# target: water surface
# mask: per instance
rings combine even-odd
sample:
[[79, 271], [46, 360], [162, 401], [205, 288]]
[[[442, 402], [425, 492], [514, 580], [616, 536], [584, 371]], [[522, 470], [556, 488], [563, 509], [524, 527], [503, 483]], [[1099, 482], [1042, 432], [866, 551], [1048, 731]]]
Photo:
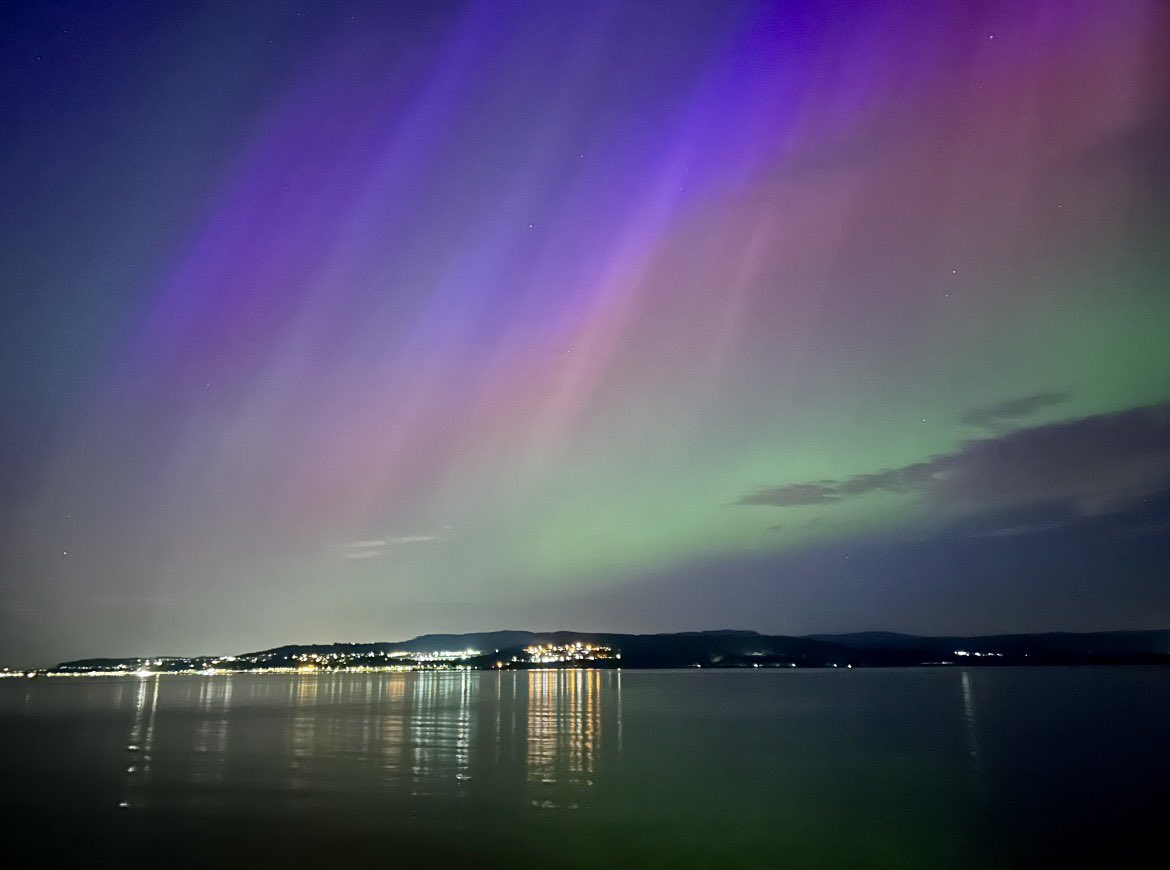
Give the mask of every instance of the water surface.
[[7, 831], [3, 847], [20, 861], [98, 865], [373, 866], [468, 863], [492, 866], [931, 867], [1037, 866], [1093, 856], [1118, 862], [1161, 842], [1162, 818], [1170, 803], [1170, 671], [1157, 668], [1006, 668], [981, 670], [571, 671], [179, 676], [0, 681], [0, 813]]

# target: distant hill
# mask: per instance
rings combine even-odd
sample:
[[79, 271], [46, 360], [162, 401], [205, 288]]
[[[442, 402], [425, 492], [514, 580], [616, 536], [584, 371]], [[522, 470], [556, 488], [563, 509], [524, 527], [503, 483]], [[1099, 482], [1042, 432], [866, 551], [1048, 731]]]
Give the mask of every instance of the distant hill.
[[926, 637], [884, 632], [799, 636], [764, 635], [753, 631], [723, 630], [644, 635], [597, 632], [504, 630], [461, 634], [429, 634], [398, 642], [295, 644], [231, 656], [170, 657], [123, 659], [89, 659], [62, 663], [50, 671], [72, 673], [109, 670], [178, 670], [284, 668], [303, 666], [342, 667], [432, 664], [436, 661], [482, 668], [528, 666], [525, 648], [537, 645], [569, 646], [577, 643], [607, 647], [621, 655], [598, 665], [630, 668], [863, 667], [946, 665], [980, 666], [1078, 664], [1170, 664], [1170, 630], [1091, 633], [1058, 633], [952, 637]]

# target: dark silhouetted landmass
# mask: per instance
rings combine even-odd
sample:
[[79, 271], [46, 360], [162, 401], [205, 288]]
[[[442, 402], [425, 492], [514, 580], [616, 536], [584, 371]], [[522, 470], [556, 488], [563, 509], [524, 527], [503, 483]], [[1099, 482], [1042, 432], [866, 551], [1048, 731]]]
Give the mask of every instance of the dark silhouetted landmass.
[[414, 669], [508, 669], [542, 667], [704, 668], [975, 666], [1170, 664], [1170, 630], [1088, 633], [1062, 633], [951, 637], [926, 637], [880, 632], [792, 637], [728, 630], [645, 635], [570, 631], [540, 632], [510, 630], [482, 633], [425, 635], [399, 642], [300, 644], [235, 655], [186, 657], [98, 658], [71, 661], [34, 673], [49, 675], [113, 673], [155, 673], [277, 670]]

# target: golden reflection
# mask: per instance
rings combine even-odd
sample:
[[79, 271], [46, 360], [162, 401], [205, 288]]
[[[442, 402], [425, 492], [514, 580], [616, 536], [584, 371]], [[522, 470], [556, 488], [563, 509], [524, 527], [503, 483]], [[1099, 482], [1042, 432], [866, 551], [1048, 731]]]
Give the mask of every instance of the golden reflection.
[[314, 750], [317, 715], [316, 705], [319, 689], [319, 679], [317, 675], [297, 674], [289, 688], [290, 704], [293, 710], [290, 732], [292, 754], [291, 769], [292, 773], [291, 782], [294, 788], [306, 786], [309, 780], [307, 768], [310, 764]]
[[387, 700], [393, 703], [398, 703], [404, 700], [406, 696], [406, 686], [407, 680], [404, 672], [390, 675], [385, 681], [386, 693]]
[[382, 696], [377, 706], [377, 727], [381, 768], [387, 778], [392, 780], [401, 774], [403, 748], [407, 741], [407, 733], [405, 707], [408, 675], [403, 672], [391, 675], [382, 681]]
[[[334, 776], [358, 776], [376, 793], [466, 799], [477, 793], [503, 795], [544, 808], [578, 807], [597, 782], [601, 753], [621, 753], [621, 672], [565, 668], [511, 672], [439, 671], [356, 676], [324, 673], [253, 676], [211, 675], [194, 680], [149, 676], [124, 682], [129, 729], [121, 807], [146, 806], [152, 789], [177, 777], [204, 788], [195, 793], [197, 802], [220, 800], [216, 787], [231, 778], [235, 754], [261, 737], [259, 718], [241, 714], [257, 706], [277, 716], [281, 749], [259, 760], [278, 767], [291, 795], [318, 788]], [[156, 719], [164, 726], [167, 754], [155, 759]], [[194, 715], [166, 715], [179, 709]]]
[[611, 691], [619, 695], [614, 733], [615, 741], [620, 732], [620, 684], [613, 673], [590, 670], [563, 669], [528, 671], [527, 747], [527, 781], [536, 790], [531, 802], [542, 807], [573, 807], [580, 792], [594, 785], [597, 771], [598, 754], [603, 745], [604, 720], [602, 714], [603, 680], [607, 681]]

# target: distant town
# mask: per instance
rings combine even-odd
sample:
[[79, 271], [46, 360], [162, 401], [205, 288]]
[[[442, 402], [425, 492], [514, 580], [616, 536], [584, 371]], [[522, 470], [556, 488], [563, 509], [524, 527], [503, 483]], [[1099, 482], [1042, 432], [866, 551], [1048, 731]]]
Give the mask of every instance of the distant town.
[[371, 672], [569, 668], [809, 668], [1082, 665], [1170, 665], [1170, 631], [1028, 634], [969, 637], [926, 637], [882, 632], [794, 637], [735, 630], [646, 635], [601, 633], [506, 631], [452, 635], [426, 635], [398, 642], [303, 644], [232, 655], [95, 658], [67, 661], [47, 668], [0, 668], [0, 677], [16, 678], [113, 676], [171, 674]]
[[347, 643], [326, 647], [287, 648], [237, 655], [185, 657], [126, 658], [120, 659], [99, 658], [65, 662], [50, 668], [28, 670], [7, 668], [0, 670], [0, 677], [82, 677], [134, 675], [142, 677], [158, 674], [281, 673], [311, 673], [324, 671], [371, 672], [489, 669], [519, 669], [537, 667], [612, 667], [619, 663], [622, 654], [609, 646], [576, 641], [562, 644], [540, 643], [513, 650], [484, 652], [474, 649], [416, 651], [358, 648]]

